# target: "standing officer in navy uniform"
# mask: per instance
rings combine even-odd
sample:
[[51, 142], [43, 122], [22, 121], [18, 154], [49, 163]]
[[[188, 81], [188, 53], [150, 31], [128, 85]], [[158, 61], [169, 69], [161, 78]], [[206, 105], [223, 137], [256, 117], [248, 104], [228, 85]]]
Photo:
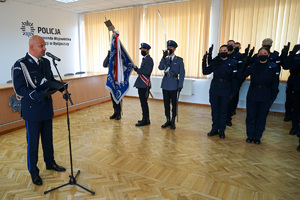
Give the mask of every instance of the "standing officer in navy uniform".
[[[175, 123], [175, 119], [177, 115], [177, 102], [178, 104], [177, 94], [182, 90], [185, 74], [183, 59], [179, 57], [174, 54], [178, 46], [176, 42], [170, 39], [167, 43], [167, 50], [163, 52], [163, 56], [160, 62], [159, 66], [159, 70], [164, 70], [164, 76], [162, 80], [161, 87], [163, 91], [164, 106], [165, 110], [165, 114], [167, 121], [160, 127], [165, 128], [170, 126], [172, 130], [176, 128]], [[172, 103], [172, 118], [170, 122], [170, 99]]]
[[65, 171], [66, 169], [56, 164], [54, 159], [53, 138], [52, 128], [53, 108], [52, 100], [51, 96], [55, 91], [47, 89], [42, 91], [35, 89], [40, 85], [48, 81], [56, 81], [53, 76], [49, 60], [43, 57], [46, 51], [45, 42], [41, 37], [34, 35], [29, 40], [29, 53], [24, 57], [17, 61], [12, 68], [12, 74], [13, 86], [16, 93], [21, 99], [21, 114], [26, 123], [27, 137], [27, 159], [28, 169], [31, 175], [33, 183], [37, 185], [42, 185], [42, 180], [39, 174], [39, 170], [37, 166], [38, 156], [39, 137], [41, 134], [41, 140], [43, 149], [44, 161], [46, 162], [46, 170]]
[[[108, 118], [112, 119], [119, 120], [121, 119], [121, 102], [120, 102], [117, 104], [114, 100], [111, 93], [110, 94], [113, 105], [114, 111], [113, 115], [112, 115]], [[103, 63], [103, 67], [106, 68], [109, 66], [110, 52], [109, 50], [108, 53], [108, 54]]]
[[138, 90], [139, 97], [142, 109], [142, 114], [143, 116], [141, 121], [140, 119], [136, 125], [137, 126], [142, 126], [150, 124], [149, 111], [148, 102], [147, 102], [151, 85], [150, 84], [150, 78], [153, 68], [153, 59], [150, 57], [149, 52], [150, 48], [151, 50], [151, 46], [146, 43], [141, 43], [141, 48], [140, 46], [141, 54], [143, 57], [142, 61], [141, 66], [140, 68], [135, 67], [134, 69], [137, 73], [139, 75], [134, 85]]
[[[288, 45], [283, 47], [281, 54], [281, 58], [282, 66], [284, 70], [289, 70], [290, 74], [287, 81], [286, 93], [285, 110], [285, 114], [284, 121], [287, 122], [291, 120], [292, 120], [293, 116], [294, 105], [293, 98], [294, 94], [295, 82], [297, 78], [298, 74], [298, 72], [297, 68], [292, 67], [288, 66], [290, 65], [293, 63], [291, 57], [297, 53], [299, 46], [300, 45], [295, 45], [294, 49], [290, 53], [289, 59], [287, 59], [288, 52], [290, 45], [290, 43], [288, 43]], [[291, 135], [295, 135], [296, 134], [294, 130], [292, 129], [290, 132]], [[287, 65], [286, 61], [288, 61], [288, 65]]]
[[[286, 109], [284, 121], [290, 121], [291, 119], [291, 115], [293, 107], [292, 105], [293, 105], [291, 98], [293, 92], [291, 88], [294, 87], [291, 85], [293, 81], [288, 81], [287, 84], [286, 94], [286, 98], [285, 109]], [[270, 57], [269, 55], [268, 61], [275, 63], [277, 66], [280, 74], [280, 72], [282, 63], [285, 59], [287, 55], [288, 52], [286, 52], [286, 56], [284, 52], [281, 52], [281, 55], [279, 55], [279, 52], [275, 50], [272, 52], [270, 52]], [[270, 50], [272, 46], [273, 42], [274, 41], [270, 38], [265, 38], [262, 42], [262, 47], [264, 47]], [[259, 62], [259, 60], [257, 56], [257, 54], [255, 54], [248, 63], [248, 65]]]
[[[293, 83], [294, 81], [293, 88], [292, 99], [293, 103], [292, 120], [292, 128], [290, 132], [291, 135], [296, 135], [296, 133], [299, 138], [300, 136], [300, 86], [300, 54], [296, 54], [300, 49], [300, 44], [296, 44], [298, 45], [295, 45], [289, 56], [288, 56], [282, 66], [286, 69], [290, 69], [291, 75], [289, 76], [293, 76]], [[299, 152], [300, 150], [300, 138], [299, 140], [299, 145], [297, 149]]]
[[228, 58], [232, 59], [237, 60], [237, 61], [242, 60], [242, 55], [239, 51], [240, 47], [236, 46], [236, 44], [234, 40], [229, 40], [227, 41], [228, 49]]
[[[243, 55], [239, 52], [240, 46], [236, 45], [235, 41], [233, 40], [229, 40], [227, 41], [228, 51], [228, 58], [236, 60], [238, 62], [236, 67], [237, 67], [238, 70], [239, 68], [242, 63]], [[235, 103], [237, 101], [238, 101], [239, 90], [241, 84], [238, 83], [241, 81], [235, 82], [239, 85], [235, 86], [238, 88], [237, 90], [237, 93], [231, 98], [229, 103], [228, 106], [228, 111], [227, 115], [226, 124], [228, 126], [232, 126], [232, 117], [234, 114], [236, 108]]]
[[[280, 72], [280, 63], [281, 63], [280, 61], [279, 52], [275, 50], [272, 52], [270, 52], [270, 57], [269, 55], [268, 61], [272, 62], [276, 64]], [[273, 42], [274, 41], [270, 38], [265, 38], [262, 42], [262, 47], [263, 47], [270, 50], [272, 46]], [[253, 63], [257, 63], [259, 62], [258, 55], [259, 54], [257, 54], [253, 55], [253, 56], [248, 64], [249, 65]]]
[[[241, 74], [242, 78], [245, 78], [250, 75], [250, 86], [247, 95], [246, 109], [247, 111], [246, 123], [247, 131], [247, 137], [246, 142], [250, 144], [253, 140], [255, 144], [260, 144], [260, 140], [265, 129], [267, 115], [272, 104], [275, 100], [279, 91], [278, 89], [279, 81], [279, 70], [277, 65], [269, 60], [270, 52], [269, 48], [263, 47], [258, 50], [257, 57], [259, 61], [252, 64], [248, 67], [245, 67]], [[237, 75], [240, 76], [240, 73]]]
[[225, 138], [226, 121], [228, 110], [230, 100], [237, 91], [237, 61], [233, 59], [228, 59], [228, 45], [222, 45], [219, 50], [218, 56], [214, 58], [207, 67], [207, 58], [208, 54], [207, 53], [203, 56], [202, 69], [203, 74], [206, 75], [213, 73], [213, 78], [211, 82], [209, 93], [209, 100], [211, 105], [212, 113], [211, 111], [212, 117], [212, 130], [208, 134], [208, 136], [213, 136], [218, 134], [221, 139]]

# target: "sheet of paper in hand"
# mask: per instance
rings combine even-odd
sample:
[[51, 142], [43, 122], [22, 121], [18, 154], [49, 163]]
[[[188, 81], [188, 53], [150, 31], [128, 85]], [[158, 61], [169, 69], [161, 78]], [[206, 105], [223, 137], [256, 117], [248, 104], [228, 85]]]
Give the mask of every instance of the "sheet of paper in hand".
[[58, 81], [47, 81], [45, 82], [41, 85], [40, 85], [35, 89], [39, 91], [46, 90], [48, 88], [50, 88], [50, 91], [55, 90], [55, 91], [63, 87], [64, 87], [64, 83], [62, 83]]

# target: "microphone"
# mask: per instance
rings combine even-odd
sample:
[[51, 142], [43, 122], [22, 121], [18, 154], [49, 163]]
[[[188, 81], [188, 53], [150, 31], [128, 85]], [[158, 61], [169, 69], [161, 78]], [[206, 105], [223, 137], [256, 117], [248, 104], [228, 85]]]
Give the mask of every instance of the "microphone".
[[49, 58], [50, 57], [55, 60], [60, 61], [61, 59], [55, 56], [49, 52], [46, 52], [46, 54]]

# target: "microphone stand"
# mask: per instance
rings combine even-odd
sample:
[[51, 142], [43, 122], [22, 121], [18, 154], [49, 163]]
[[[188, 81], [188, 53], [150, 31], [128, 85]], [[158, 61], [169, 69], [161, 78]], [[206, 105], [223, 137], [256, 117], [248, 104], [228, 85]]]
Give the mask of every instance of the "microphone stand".
[[[80, 172], [80, 170], [78, 170], [78, 171], [75, 177], [74, 178], [73, 171], [72, 153], [71, 144], [70, 125], [69, 113], [68, 104], [69, 99], [72, 106], [73, 104], [70, 94], [71, 95], [68, 91], [66, 86], [64, 83], [64, 88], [65, 94], [63, 94], [63, 98], [64, 98], [66, 102], [67, 116], [68, 133], [69, 143], [70, 158], [71, 172], [70, 179], [68, 183], [62, 185], [44, 192], [44, 194], [46, 194], [50, 192], [65, 186], [70, 185], [76, 185], [89, 192], [94, 195], [96, 193], [82, 186], [76, 182], [76, 179]], [[58, 70], [57, 65], [55, 62], [55, 59], [52, 59], [53, 64], [60, 78], [60, 80], [63, 84], [63, 82], [62, 78]]]

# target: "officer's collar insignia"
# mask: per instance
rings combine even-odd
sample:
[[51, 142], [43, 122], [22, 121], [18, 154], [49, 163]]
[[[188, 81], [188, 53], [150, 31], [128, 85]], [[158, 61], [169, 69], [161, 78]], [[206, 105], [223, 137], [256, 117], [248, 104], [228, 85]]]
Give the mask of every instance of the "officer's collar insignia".
[[30, 63], [33, 63], [33, 60], [30, 58], [28, 59]]

